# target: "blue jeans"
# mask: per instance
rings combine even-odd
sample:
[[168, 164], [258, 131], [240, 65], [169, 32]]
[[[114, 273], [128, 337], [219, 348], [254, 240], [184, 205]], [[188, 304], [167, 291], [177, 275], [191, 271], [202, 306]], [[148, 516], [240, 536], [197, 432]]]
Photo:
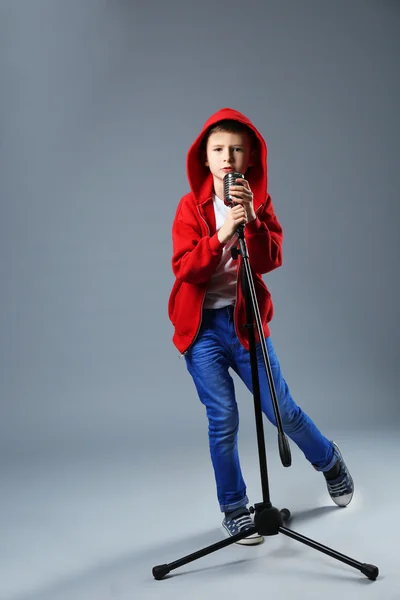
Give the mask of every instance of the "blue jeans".
[[[233, 318], [233, 306], [218, 309], [204, 309], [201, 329], [196, 340], [185, 356], [187, 368], [194, 381], [200, 401], [205, 405], [208, 421], [208, 429], [210, 453], [216, 481], [217, 495], [221, 511], [226, 512], [248, 504], [245, 482], [242, 475], [238, 452], [237, 439], [239, 420], [233, 380], [229, 372], [230, 367], [240, 378], [252, 393], [252, 383], [250, 361], [250, 354], [240, 343], [236, 335]], [[282, 375], [281, 369], [269, 336], [266, 343], [284, 429], [289, 438], [294, 441], [317, 471], [327, 471], [336, 463], [332, 442], [324, 437], [312, 421], [293, 400], [287, 384]], [[262, 410], [270, 422], [276, 424], [260, 343], [257, 347]]]

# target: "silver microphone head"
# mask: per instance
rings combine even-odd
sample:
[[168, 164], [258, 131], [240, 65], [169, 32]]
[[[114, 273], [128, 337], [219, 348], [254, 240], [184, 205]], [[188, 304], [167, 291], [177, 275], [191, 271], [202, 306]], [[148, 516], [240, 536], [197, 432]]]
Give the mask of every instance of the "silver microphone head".
[[233, 171], [228, 173], [224, 177], [223, 181], [224, 201], [225, 205], [230, 207], [233, 206], [234, 201], [234, 197], [230, 196], [230, 186], [235, 185], [236, 179], [240, 178], [244, 179], [244, 175], [237, 171]]

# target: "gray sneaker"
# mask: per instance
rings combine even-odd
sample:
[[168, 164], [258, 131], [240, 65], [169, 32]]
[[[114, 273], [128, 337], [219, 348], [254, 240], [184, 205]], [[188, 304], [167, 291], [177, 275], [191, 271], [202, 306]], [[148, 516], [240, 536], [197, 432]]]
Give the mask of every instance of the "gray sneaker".
[[[225, 532], [228, 536], [233, 536], [255, 527], [254, 523], [247, 508], [239, 508], [224, 518], [222, 525]], [[263, 536], [262, 536], [257, 533], [255, 533], [239, 540], [236, 543], [244, 545], [253, 545], [262, 543], [264, 540]]]
[[347, 506], [351, 502], [354, 492], [354, 483], [349, 471], [345, 463], [339, 448], [333, 441], [334, 452], [338, 460], [337, 466], [340, 467], [338, 474], [333, 478], [327, 478], [327, 474], [324, 473], [329, 494], [332, 499], [338, 506], [343, 507]]

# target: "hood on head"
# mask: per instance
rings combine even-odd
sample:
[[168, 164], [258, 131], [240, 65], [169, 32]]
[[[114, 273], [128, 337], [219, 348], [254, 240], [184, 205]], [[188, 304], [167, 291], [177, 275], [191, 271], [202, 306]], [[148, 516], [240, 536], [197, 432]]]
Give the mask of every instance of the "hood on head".
[[213, 178], [209, 168], [202, 163], [200, 155], [200, 148], [202, 140], [210, 127], [223, 120], [235, 120], [249, 127], [255, 134], [258, 146], [257, 158], [253, 166], [249, 168], [245, 176], [248, 181], [254, 195], [254, 204], [255, 208], [265, 200], [267, 193], [268, 176], [267, 165], [267, 147], [265, 141], [260, 133], [248, 118], [240, 112], [230, 108], [223, 108], [212, 115], [205, 123], [200, 133], [189, 149], [186, 162], [187, 175], [190, 187], [198, 203], [201, 203], [206, 200], [212, 195], [213, 187]]

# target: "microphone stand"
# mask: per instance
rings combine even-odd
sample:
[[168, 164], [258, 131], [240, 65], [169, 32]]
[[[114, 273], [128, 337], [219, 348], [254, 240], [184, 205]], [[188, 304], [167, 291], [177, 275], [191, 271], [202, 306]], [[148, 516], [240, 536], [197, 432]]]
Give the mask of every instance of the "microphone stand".
[[262, 323], [260, 315], [244, 233], [244, 225], [240, 225], [237, 229], [239, 248], [231, 248], [232, 257], [236, 259], [241, 255], [244, 268], [241, 273], [246, 310], [246, 326], [249, 336], [249, 346], [258, 449], [263, 500], [249, 509], [254, 516], [254, 526], [245, 531], [208, 546], [173, 562], [154, 566], [152, 572], [155, 579], [160, 580], [173, 570], [230, 545], [256, 533], [263, 536], [271, 536], [280, 533], [319, 551], [358, 570], [372, 581], [377, 579], [379, 572], [378, 566], [357, 561], [298, 533], [284, 526], [284, 522], [290, 519], [290, 511], [285, 508], [279, 510], [272, 505], [270, 498], [265, 444], [256, 349], [256, 341], [254, 327], [254, 318], [260, 342], [277, 425], [279, 451], [282, 464], [286, 467], [291, 466], [291, 459], [290, 448], [284, 432], [267, 350], [262, 328]]

